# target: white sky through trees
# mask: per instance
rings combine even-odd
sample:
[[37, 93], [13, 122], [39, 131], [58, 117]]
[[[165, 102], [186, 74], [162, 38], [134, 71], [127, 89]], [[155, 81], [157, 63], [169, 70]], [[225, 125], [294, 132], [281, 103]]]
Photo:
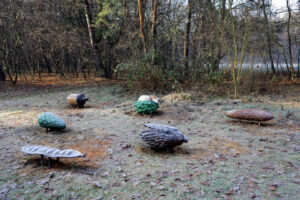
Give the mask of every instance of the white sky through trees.
[[[278, 9], [285, 8], [286, 6], [286, 0], [272, 0], [272, 5], [273, 3], [274, 8]], [[290, 0], [290, 4], [293, 8], [297, 7], [297, 0]]]

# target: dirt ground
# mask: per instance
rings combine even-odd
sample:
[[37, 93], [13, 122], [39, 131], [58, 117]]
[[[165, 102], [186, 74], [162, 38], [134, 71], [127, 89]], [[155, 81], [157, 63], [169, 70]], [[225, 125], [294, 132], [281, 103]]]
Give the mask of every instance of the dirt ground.
[[[120, 86], [108, 84], [88, 87], [54, 86], [28, 92], [26, 87], [17, 91], [8, 91], [0, 93], [0, 199], [168, 199], [296, 199], [300, 199], [300, 90], [284, 93], [252, 97], [244, 96], [237, 100], [225, 98], [209, 98], [191, 99], [189, 94], [178, 94], [158, 95], [160, 102], [159, 112], [150, 116], [139, 116], [133, 111], [132, 104], [138, 96], [129, 93]], [[151, 122], [176, 126], [190, 141], [170, 152], [156, 152], [146, 147], [139, 135], [144, 128], [143, 124]], [[64, 159], [53, 163], [53, 169], [43, 169], [40, 165], [38, 156], [24, 156], [20, 149], [26, 145], [45, 145], [62, 149], [72, 148], [86, 154], [86, 158]], [[259, 108], [268, 110], [275, 115], [275, 119], [260, 126], [254, 122], [238, 122], [225, 117], [223, 111], [238, 108]], [[54, 113], [64, 119], [68, 128], [62, 132], [47, 132], [36, 123], [39, 114], [46, 111]], [[71, 93], [85, 93], [90, 99], [85, 109], [75, 109], [66, 105], [66, 96]]]

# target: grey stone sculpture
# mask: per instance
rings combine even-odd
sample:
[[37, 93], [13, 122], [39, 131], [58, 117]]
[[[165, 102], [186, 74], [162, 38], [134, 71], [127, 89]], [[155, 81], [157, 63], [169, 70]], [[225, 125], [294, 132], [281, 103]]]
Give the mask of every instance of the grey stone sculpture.
[[183, 143], [187, 143], [188, 139], [176, 128], [171, 126], [158, 124], [149, 123], [144, 125], [145, 126], [149, 128], [141, 133], [141, 139], [147, 143], [151, 148], [156, 149], [171, 149], [182, 144]]
[[45, 146], [25, 146], [22, 148], [22, 152], [26, 155], [40, 155], [41, 157], [41, 164], [44, 168], [44, 156], [47, 156], [48, 158], [48, 162], [49, 168], [52, 168], [52, 162], [51, 158], [56, 158], [58, 161], [60, 157], [61, 158], [72, 158], [85, 157], [85, 155], [78, 151], [70, 149], [64, 150], [60, 150], [58, 149]]

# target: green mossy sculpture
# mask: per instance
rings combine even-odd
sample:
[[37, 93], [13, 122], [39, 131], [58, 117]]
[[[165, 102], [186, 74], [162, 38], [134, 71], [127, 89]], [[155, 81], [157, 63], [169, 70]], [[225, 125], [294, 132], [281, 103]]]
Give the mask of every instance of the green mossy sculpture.
[[40, 126], [51, 130], [61, 130], [66, 128], [66, 124], [63, 119], [60, 118], [54, 114], [49, 112], [45, 112], [40, 115], [38, 119], [38, 122]]
[[159, 107], [158, 103], [157, 103], [153, 101], [135, 101], [133, 104], [135, 111], [140, 114], [151, 114], [155, 112], [156, 112], [156, 111]]

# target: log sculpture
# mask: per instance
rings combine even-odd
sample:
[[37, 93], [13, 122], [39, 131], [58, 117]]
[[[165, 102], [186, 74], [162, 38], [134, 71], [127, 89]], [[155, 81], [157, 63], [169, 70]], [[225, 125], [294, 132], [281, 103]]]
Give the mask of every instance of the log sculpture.
[[82, 108], [86, 102], [86, 101], [90, 100], [83, 94], [70, 94], [67, 98], [67, 103], [73, 107], [75, 107]]
[[144, 125], [150, 129], [141, 132], [141, 139], [146, 142], [149, 147], [155, 149], [171, 149], [182, 144], [183, 143], [187, 143], [188, 139], [176, 128], [171, 126], [158, 124], [149, 123]]
[[61, 130], [66, 128], [66, 125], [63, 119], [60, 118], [54, 114], [50, 112], [45, 112], [41, 114], [38, 119], [38, 122], [40, 126], [46, 128], [47, 133], [48, 131], [49, 130]]
[[51, 158], [56, 158], [59, 162], [59, 158], [72, 158], [85, 157], [85, 155], [78, 151], [70, 149], [64, 150], [60, 150], [58, 149], [45, 146], [25, 146], [22, 148], [22, 152], [26, 155], [40, 155], [41, 157], [41, 166], [44, 167], [44, 156], [47, 156], [48, 158], [48, 162], [49, 168], [52, 168], [52, 162]]
[[268, 121], [274, 118], [273, 114], [265, 110], [259, 109], [242, 109], [238, 110], [232, 110], [225, 112], [225, 114], [226, 116], [234, 119], [245, 120], [255, 121], [259, 122], [259, 126], [262, 121]]

